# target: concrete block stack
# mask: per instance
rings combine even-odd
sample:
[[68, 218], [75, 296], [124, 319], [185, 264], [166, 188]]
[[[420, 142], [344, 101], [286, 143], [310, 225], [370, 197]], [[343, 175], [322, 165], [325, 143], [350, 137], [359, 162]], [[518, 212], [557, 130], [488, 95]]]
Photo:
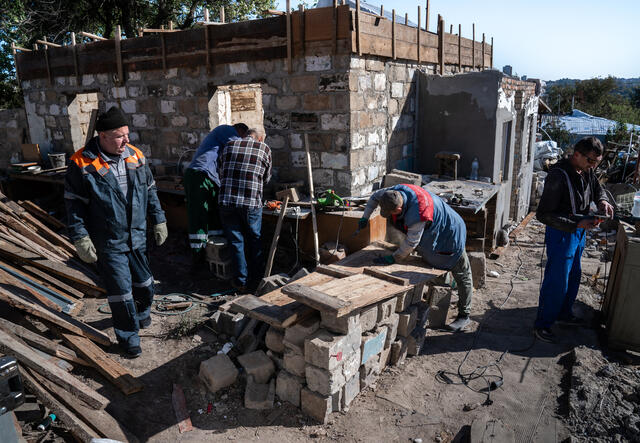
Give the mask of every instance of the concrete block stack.
[[221, 236], [211, 236], [207, 243], [206, 250], [206, 261], [208, 262], [210, 270], [216, 277], [222, 280], [228, 280], [232, 277], [231, 270], [231, 266], [230, 251], [228, 247], [228, 242], [226, 238]]

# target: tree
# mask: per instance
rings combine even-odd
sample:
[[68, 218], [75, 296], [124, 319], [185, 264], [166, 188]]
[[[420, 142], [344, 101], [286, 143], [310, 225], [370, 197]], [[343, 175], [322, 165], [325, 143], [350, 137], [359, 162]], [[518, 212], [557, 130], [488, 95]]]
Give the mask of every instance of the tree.
[[139, 28], [159, 28], [171, 21], [177, 29], [189, 29], [198, 21], [203, 20], [205, 7], [211, 11], [210, 20], [219, 19], [221, 6], [225, 8], [225, 18], [226, 22], [245, 20], [256, 17], [262, 17], [265, 10], [275, 8], [275, 0], [76, 0], [0, 0], [0, 82], [0, 108], [19, 106], [22, 102], [22, 96], [18, 88], [11, 50], [11, 42], [26, 48], [31, 48], [37, 39], [46, 37], [48, 41], [60, 44], [68, 44], [70, 40], [70, 32], [84, 31], [112, 38], [117, 25], [121, 25], [124, 35], [128, 38], [137, 37]]
[[560, 148], [564, 148], [568, 147], [571, 143], [572, 136], [570, 132], [566, 129], [566, 126], [561, 122], [556, 120], [552, 120], [544, 125], [542, 129], [544, 129], [543, 134], [543, 140], [551, 140], [556, 142]]

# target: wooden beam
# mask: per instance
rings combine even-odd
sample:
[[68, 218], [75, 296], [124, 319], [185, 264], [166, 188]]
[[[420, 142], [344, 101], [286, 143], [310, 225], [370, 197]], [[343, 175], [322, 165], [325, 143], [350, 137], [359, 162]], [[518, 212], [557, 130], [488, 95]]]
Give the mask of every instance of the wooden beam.
[[419, 66], [421, 63], [421, 7], [422, 6], [418, 5], [418, 13], [417, 34], [416, 38], [417, 44], [417, 62]]
[[[48, 47], [46, 44], [44, 47], [44, 53], [43, 53], [46, 65], [47, 74], [48, 82], [49, 85], [52, 85], [53, 82], [52, 77], [52, 72], [48, 55], [48, 50], [47, 52]], [[43, 39], [46, 43], [46, 37], [43, 37]]]
[[292, 56], [292, 38], [291, 19], [292, 21], [291, 14], [291, 9], [290, 0], [286, 0], [286, 26], [287, 48], [287, 65], [288, 73], [293, 73]]
[[86, 366], [90, 364], [81, 358], [72, 350], [64, 346], [46, 338], [20, 325], [11, 322], [3, 318], [0, 318], [0, 329], [21, 339], [34, 348], [38, 349], [52, 355], [70, 362]]
[[380, 17], [383, 18], [384, 18], [384, 5], [381, 5], [380, 8]]
[[[67, 407], [102, 437], [122, 442], [138, 443], [138, 439], [125, 428], [113, 417], [105, 410], [96, 410], [89, 407], [61, 388], [40, 375], [31, 370], [27, 370], [31, 376], [47, 390], [60, 400], [62, 404]], [[63, 416], [60, 417], [66, 425], [68, 422]]]
[[482, 36], [482, 70], [486, 69], [485, 68], [485, 33], [483, 33]]
[[[166, 49], [165, 33], [161, 34], [161, 43], [162, 63], [162, 68], [164, 73], [166, 73], [167, 68]], [[207, 54], [209, 54], [209, 52], [207, 49]]]
[[292, 283], [282, 287], [282, 293], [308, 306], [321, 311], [339, 314], [350, 307], [350, 303], [344, 301], [309, 287], [300, 284]]
[[494, 40], [492, 36], [491, 39], [491, 49], [490, 64], [490, 68], [493, 68], [493, 64], [494, 46]]
[[12, 306], [38, 318], [46, 321], [67, 331], [75, 334], [82, 335], [92, 340], [105, 346], [111, 346], [111, 341], [109, 336], [82, 322], [66, 314], [48, 310], [46, 308], [24, 299], [10, 292], [3, 287], [0, 287], [0, 300], [4, 301]]
[[360, 8], [360, 0], [356, 0], [356, 9], [355, 13], [356, 19], [356, 45], [357, 53], [360, 57], [362, 54], [361, 48], [360, 21], [360, 17], [361, 13]]
[[48, 308], [58, 312], [62, 312], [63, 308], [24, 282], [15, 277], [5, 270], [0, 267], [0, 283], [5, 287], [11, 287], [13, 291], [18, 291], [20, 290], [25, 291], [36, 300]]
[[18, 341], [18, 339], [2, 330], [0, 330], [0, 348], [14, 356], [24, 365], [61, 386], [81, 399], [95, 409], [103, 409], [110, 401], [74, 377], [46, 360], [33, 350], [26, 345]]
[[333, 267], [329, 265], [325, 265], [319, 264], [315, 269], [315, 271], [320, 273], [338, 278], [343, 278], [355, 275], [355, 273], [344, 270], [339, 268]]
[[275, 305], [261, 298], [250, 295], [245, 295], [232, 301], [232, 308], [244, 314], [273, 326], [280, 327], [288, 321], [295, 313], [282, 306]]
[[509, 237], [513, 239], [517, 239], [518, 234], [522, 231], [535, 216], [535, 212], [530, 212], [520, 223], [509, 235]]
[[333, 54], [337, 54], [338, 50], [338, 44], [337, 46], [338, 36], [338, 32], [337, 9], [337, 0], [333, 0], [332, 19], [332, 25], [333, 29], [332, 36], [332, 48]]
[[45, 36], [44, 38], [43, 36], [43, 40], [37, 39], [36, 42], [45, 46], [59, 48], [63, 46], [61, 45], [50, 42], [47, 41]]
[[395, 9], [392, 9], [392, 59], [396, 61], [396, 16]]
[[472, 69], [474, 70], [476, 69], [475, 58], [475, 23], [473, 23], [472, 26]]
[[398, 277], [383, 271], [377, 268], [365, 267], [362, 273], [367, 274], [386, 281], [403, 286], [409, 286], [409, 280], [401, 277]]
[[454, 25], [450, 24], [450, 32], [448, 33], [453, 34], [453, 26]]
[[115, 45], [116, 61], [116, 65], [117, 81], [115, 82], [117, 85], [121, 85], [124, 83], [123, 70], [122, 58], [121, 47], [121, 26], [117, 24], [115, 34]]
[[[92, 429], [59, 401], [34, 378], [35, 371], [26, 370], [21, 372], [21, 376], [28, 390], [37, 397], [39, 401], [51, 410], [68, 428], [71, 434], [79, 441], [83, 441], [87, 442], [99, 437], [98, 433]], [[47, 380], [40, 376], [40, 380]]]
[[[269, 15], [276, 16], [283, 16], [287, 14], [285, 13], [287, 12], [275, 10], [270, 9], [266, 10], [265, 9], [264, 13]], [[335, 4], [335, 1], [334, 2]]]
[[280, 235], [281, 230], [284, 217], [285, 216], [289, 201], [289, 195], [286, 195], [283, 203], [281, 207], [274, 234], [271, 245], [269, 250], [267, 262], [265, 267], [265, 271], [264, 278], [270, 277], [277, 246]]
[[299, 4], [299, 9], [300, 19], [299, 17], [300, 25], [300, 37], [301, 35], [300, 44], [301, 52], [300, 57], [304, 57], [305, 55], [305, 9], [303, 4]]
[[224, 6], [221, 6], [220, 9], [220, 22], [222, 23], [226, 23], [225, 16], [225, 10]]
[[462, 39], [461, 34], [461, 24], [459, 24], [458, 35], [458, 64], [459, 72], [463, 71], [462, 70], [462, 55], [461, 50], [462, 46], [461, 39]]
[[18, 201], [18, 204], [31, 214], [36, 217], [42, 222], [47, 223], [55, 229], [66, 229], [66, 225], [56, 218], [49, 214], [39, 206], [31, 201], [27, 200], [22, 201]]
[[96, 109], [92, 109], [88, 128], [87, 129], [87, 134], [85, 142], [83, 146], [87, 146], [91, 139], [93, 138], [95, 130], [97, 120], [98, 110]]
[[77, 84], [81, 84], [80, 80], [78, 62], [77, 56], [76, 37], [75, 32], [71, 32], [71, 41], [73, 56], [74, 67], [74, 71], [76, 79]]
[[405, 13], [405, 26], [408, 26], [408, 13]]
[[100, 41], [108, 40], [106, 38], [90, 33], [82, 31], [78, 33], [80, 34], [79, 35], [95, 40]]
[[11, 48], [13, 60], [16, 72], [16, 78], [19, 88], [21, 88], [21, 84], [20, 77], [19, 69], [17, 61], [16, 53], [18, 48], [13, 41], [11, 44]]
[[143, 390], [144, 385], [125, 368], [117, 362], [113, 360], [96, 345], [87, 338], [68, 333], [62, 332], [60, 335], [71, 347], [112, 383], [118, 387], [126, 396]]
[[440, 75], [444, 75], [444, 60], [445, 56], [444, 43], [444, 27], [445, 25], [444, 20], [441, 15], [438, 15], [438, 51], [439, 67], [439, 71]]

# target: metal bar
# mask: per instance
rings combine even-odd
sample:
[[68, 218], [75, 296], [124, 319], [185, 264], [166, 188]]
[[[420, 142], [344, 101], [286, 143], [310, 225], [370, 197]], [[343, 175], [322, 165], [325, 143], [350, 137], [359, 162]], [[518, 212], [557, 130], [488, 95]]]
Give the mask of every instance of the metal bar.
[[493, 46], [494, 44], [494, 40], [492, 36], [491, 41], [491, 51], [490, 64], [490, 68], [493, 68], [493, 58], [494, 50]]
[[392, 57], [394, 61], [396, 58], [396, 31], [395, 27], [396, 23], [396, 16], [395, 9], [392, 9]]
[[360, 31], [360, 0], [356, 0], [356, 13], [355, 11], [356, 17], [356, 43], [357, 53], [359, 56], [363, 53], [361, 52]]
[[458, 35], [458, 64], [459, 72], [463, 71], [462, 70], [462, 65], [461, 46], [461, 24], [459, 24]]
[[417, 34], [417, 63], [421, 65], [421, 7], [422, 6], [418, 5], [418, 13]]
[[472, 26], [472, 69], [474, 70], [476, 69], [475, 58], [475, 23], [473, 23]]
[[301, 56], [304, 57], [305, 53], [305, 11], [304, 6], [303, 4], [299, 4], [300, 21], [300, 25], [301, 47]]
[[116, 25], [115, 41], [116, 63], [118, 79], [116, 83], [119, 84], [124, 84], [123, 69], [121, 47], [121, 25]]
[[444, 28], [445, 24], [444, 20], [441, 15], [438, 15], [438, 30], [439, 52], [439, 67], [440, 75], [444, 75]]
[[485, 68], [485, 33], [483, 33], [482, 36], [482, 70], [486, 69]]

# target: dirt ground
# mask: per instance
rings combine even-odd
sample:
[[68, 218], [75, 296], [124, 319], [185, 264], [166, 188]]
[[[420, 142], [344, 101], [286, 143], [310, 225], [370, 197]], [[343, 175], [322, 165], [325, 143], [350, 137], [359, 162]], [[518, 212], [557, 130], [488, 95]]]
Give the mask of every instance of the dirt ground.
[[[214, 355], [228, 339], [218, 336], [207, 326], [206, 319], [216, 307], [216, 303], [202, 304], [183, 315], [165, 316], [154, 314], [152, 327], [141, 332], [143, 355], [135, 360], [123, 359], [114, 348], [112, 357], [119, 361], [145, 384], [143, 392], [126, 397], [92, 370], [86, 382], [113, 401], [107, 409], [142, 441], [163, 442], [189, 442], [235, 440], [255, 440], [281, 442], [338, 440], [351, 442], [410, 441], [467, 441], [473, 421], [481, 423], [497, 419], [513, 432], [516, 441], [563, 441], [572, 434], [568, 411], [569, 369], [567, 357], [575, 347], [600, 348], [602, 338], [595, 321], [601, 301], [602, 285], [596, 290], [588, 282], [599, 266], [604, 274], [599, 248], [587, 249], [583, 259], [583, 280], [575, 310], [588, 320], [585, 327], [554, 327], [559, 339], [557, 345], [534, 341], [532, 332], [539, 292], [544, 227], [533, 220], [498, 260], [487, 260], [487, 270], [499, 272], [499, 277], [487, 277], [486, 286], [474, 292], [471, 327], [461, 334], [430, 330], [421, 355], [407, 359], [401, 366], [388, 368], [380, 376], [374, 390], [369, 388], [355, 399], [348, 411], [334, 414], [327, 425], [318, 425], [294, 407], [277, 401], [273, 410], [261, 411], [248, 410], [243, 407], [244, 380], [242, 375], [232, 388], [211, 395], [197, 378], [199, 363]], [[210, 295], [227, 288], [218, 284], [204, 272], [189, 274], [189, 261], [184, 252], [182, 239], [170, 238], [169, 246], [150, 251], [159, 296], [174, 293]], [[171, 401], [174, 382], [183, 387], [193, 426], [192, 432], [179, 434]], [[485, 377], [474, 380], [468, 386], [446, 383], [436, 376], [439, 371], [457, 373], [459, 364], [463, 374], [499, 360], [499, 364], [486, 368]], [[109, 315], [97, 312], [102, 300], [87, 299], [81, 314], [83, 320], [112, 334]], [[505, 383], [489, 394], [478, 392], [501, 372]], [[224, 297], [206, 297], [220, 303]], [[454, 304], [448, 315], [456, 316]], [[454, 375], [447, 375], [451, 381], [458, 381]], [[84, 374], [81, 367], [75, 374]]]

